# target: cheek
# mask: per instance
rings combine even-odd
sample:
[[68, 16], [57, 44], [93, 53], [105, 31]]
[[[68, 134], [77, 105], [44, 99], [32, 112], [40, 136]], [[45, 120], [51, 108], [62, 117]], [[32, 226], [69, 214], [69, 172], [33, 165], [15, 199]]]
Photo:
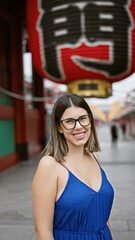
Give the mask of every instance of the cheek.
[[66, 139], [71, 133], [71, 131], [69, 130], [64, 129], [66, 128], [61, 127], [60, 129], [60, 133], [62, 133]]
[[90, 126], [87, 130], [87, 135], [90, 136], [91, 132], [91, 128]]
[[64, 136], [68, 138], [70, 135], [71, 137], [71, 132], [69, 131], [65, 131], [63, 132]]

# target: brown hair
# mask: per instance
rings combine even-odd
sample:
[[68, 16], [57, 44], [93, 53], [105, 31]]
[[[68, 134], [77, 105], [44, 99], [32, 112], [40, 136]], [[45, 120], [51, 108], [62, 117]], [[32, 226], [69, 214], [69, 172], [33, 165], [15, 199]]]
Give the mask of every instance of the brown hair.
[[85, 100], [81, 97], [75, 94], [71, 93], [67, 93], [59, 98], [54, 105], [51, 117], [51, 131], [49, 140], [43, 152], [44, 154], [48, 154], [52, 156], [56, 159], [56, 161], [60, 162], [64, 160], [64, 156], [67, 154], [68, 150], [68, 146], [65, 138], [64, 135], [59, 133], [57, 124], [58, 125], [63, 114], [66, 109], [72, 106], [79, 107], [84, 109], [88, 112], [87, 113], [91, 115], [91, 133], [89, 138], [87, 142], [84, 147], [88, 152], [94, 152], [101, 151], [98, 140], [97, 136], [94, 122], [93, 115], [89, 106]]

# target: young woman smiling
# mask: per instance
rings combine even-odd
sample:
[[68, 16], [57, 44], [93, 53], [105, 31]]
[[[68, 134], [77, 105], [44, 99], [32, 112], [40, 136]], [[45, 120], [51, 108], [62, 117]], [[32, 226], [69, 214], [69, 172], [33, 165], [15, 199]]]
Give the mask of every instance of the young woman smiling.
[[44, 152], [45, 156], [40, 160], [33, 182], [32, 190], [33, 194], [33, 206], [35, 222], [35, 228], [37, 236], [37, 240], [112, 240], [111, 230], [109, 223], [109, 217], [111, 210], [113, 201], [114, 193], [113, 189], [106, 177], [106, 175], [100, 164], [99, 160], [95, 152], [100, 151], [100, 148], [97, 137], [92, 113], [86, 101], [81, 97], [72, 93], [68, 93], [58, 99], [54, 106], [51, 119], [51, 131], [50, 138], [47, 144]]

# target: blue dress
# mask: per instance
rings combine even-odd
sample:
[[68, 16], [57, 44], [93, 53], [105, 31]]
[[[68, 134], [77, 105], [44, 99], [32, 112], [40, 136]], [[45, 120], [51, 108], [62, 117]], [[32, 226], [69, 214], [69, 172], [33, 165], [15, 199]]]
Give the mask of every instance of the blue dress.
[[[54, 219], [53, 230], [54, 240], [112, 240], [112, 238], [107, 224], [112, 206], [114, 194], [113, 188], [107, 179], [106, 174], [99, 164], [101, 171], [102, 180], [99, 192], [94, 190], [80, 180], [68, 169], [69, 175], [68, 181], [64, 190], [60, 197], [55, 204]], [[96, 158], [93, 153], [93, 155], [97, 162], [98, 162]], [[62, 164], [66, 169], [67, 167]]]

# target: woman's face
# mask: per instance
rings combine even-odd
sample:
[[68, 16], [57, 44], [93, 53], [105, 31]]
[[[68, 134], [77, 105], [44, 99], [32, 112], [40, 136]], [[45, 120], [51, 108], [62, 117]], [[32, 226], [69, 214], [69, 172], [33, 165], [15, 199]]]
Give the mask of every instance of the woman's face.
[[[67, 142], [68, 146], [72, 145], [77, 146], [84, 146], [88, 140], [90, 135], [90, 131], [91, 125], [90, 123], [88, 126], [83, 126], [77, 121], [76, 120], [76, 124], [74, 128], [69, 130], [65, 129], [63, 125], [64, 123], [65, 127], [64, 120], [62, 125], [62, 123], [60, 123], [59, 132], [64, 134], [64, 136]], [[62, 116], [60, 120], [63, 120], [67, 119], [71, 118], [73, 119], [77, 119], [84, 115], [86, 115], [88, 114], [86, 110], [82, 108], [78, 107], [70, 107], [66, 109]], [[70, 124], [70, 122], [66, 121], [65, 123], [68, 124]], [[85, 118], [84, 120], [81, 121], [85, 121]]]

